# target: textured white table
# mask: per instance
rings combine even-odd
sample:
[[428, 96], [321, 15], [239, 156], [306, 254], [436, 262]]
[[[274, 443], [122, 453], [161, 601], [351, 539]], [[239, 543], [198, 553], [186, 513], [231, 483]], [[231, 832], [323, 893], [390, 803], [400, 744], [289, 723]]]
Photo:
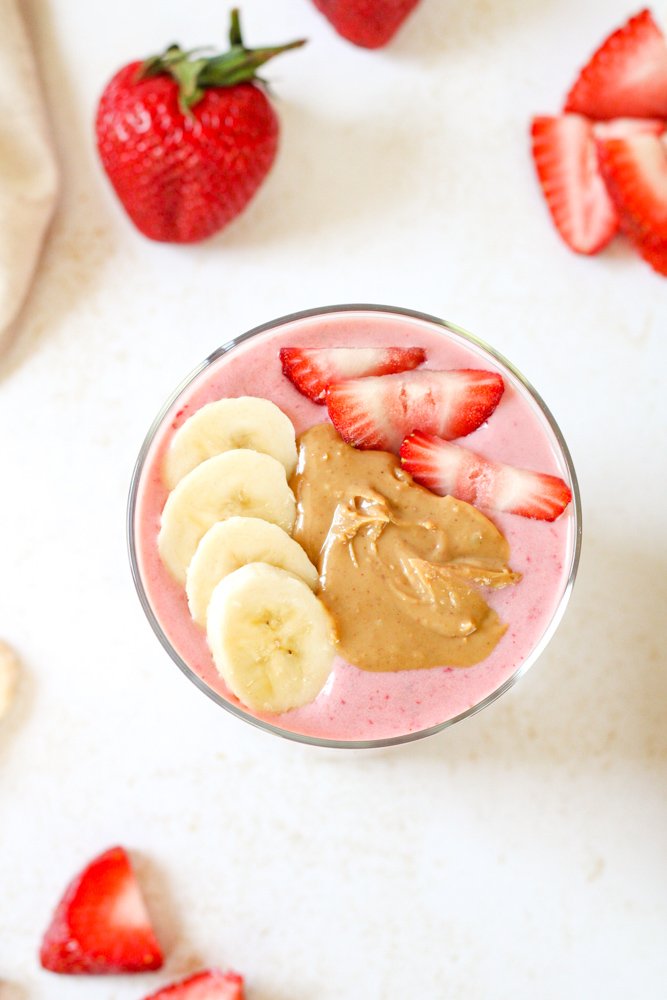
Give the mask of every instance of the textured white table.
[[[533, 112], [554, 112], [591, 48], [635, 9], [623, 0], [425, 0], [389, 49], [369, 54], [341, 41], [307, 0], [245, 0], [243, 15], [248, 43], [277, 42], [306, 34], [311, 44], [270, 67], [283, 127], [280, 160], [249, 210], [220, 236], [200, 247], [159, 247], [140, 238], [123, 216], [96, 162], [91, 127], [96, 98], [115, 68], [177, 39], [186, 45], [224, 41], [228, 10], [218, 2], [27, 0], [24, 9], [42, 68], [66, 183], [36, 284], [0, 373], [0, 634], [19, 649], [26, 668], [16, 709], [0, 727], [0, 994], [3, 1000], [135, 1000], [205, 963], [231, 965], [247, 976], [249, 1000], [583, 1000], [667, 997], [667, 685], [665, 649], [667, 284], [619, 243], [596, 259], [577, 258], [561, 244], [546, 215], [528, 155], [527, 124]], [[442, 315], [490, 341], [533, 380], [562, 426], [578, 469], [583, 494], [585, 539], [579, 578], [567, 615], [546, 654], [521, 683], [489, 710], [440, 736], [390, 752], [320, 752], [269, 737], [225, 714], [190, 685], [162, 651], [143, 616], [130, 579], [124, 540], [125, 499], [135, 456], [154, 413], [179, 380], [219, 343], [263, 321], [301, 308], [345, 301], [385, 302]], [[132, 850], [168, 959], [162, 972], [142, 977], [69, 979], [44, 973], [35, 961], [40, 937], [64, 885], [89, 858], [117, 842]], [[667, 2], [653, 11], [667, 25]]]

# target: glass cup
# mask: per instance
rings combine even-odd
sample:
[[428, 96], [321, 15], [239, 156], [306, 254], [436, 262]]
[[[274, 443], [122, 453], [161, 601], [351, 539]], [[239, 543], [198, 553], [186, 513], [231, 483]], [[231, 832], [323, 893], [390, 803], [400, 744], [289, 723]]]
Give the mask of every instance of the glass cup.
[[[527, 380], [492, 347], [451, 323], [410, 310], [374, 305], [342, 305], [310, 310], [283, 317], [237, 336], [216, 350], [181, 383], [159, 411], [140, 450], [131, 483], [127, 519], [128, 546], [132, 572], [140, 602], [160, 642], [183, 673], [219, 706], [265, 731], [306, 744], [338, 748], [372, 748], [400, 744], [434, 734], [480, 711], [507, 691], [540, 656], [562, 618], [573, 587], [581, 546], [581, 502], [575, 471], [565, 441], [551, 413]], [[528, 535], [530, 552], [548, 538], [550, 557], [560, 566], [549, 591], [548, 574], [544, 573], [545, 611], [538, 631], [520, 651], [501, 652], [504, 639], [483, 663], [467, 668], [442, 668], [381, 674], [364, 672], [337, 660], [328, 683], [312, 705], [278, 716], [257, 715], [237, 701], [216, 672], [201, 629], [190, 620], [184, 590], [168, 577], [157, 556], [159, 516], [168, 492], [160, 481], [161, 461], [175, 426], [204, 403], [226, 395], [268, 395], [292, 417], [298, 432], [323, 419], [326, 411], [300, 397], [279, 371], [279, 346], [370, 346], [374, 343], [389, 346], [402, 345], [427, 346], [427, 354], [445, 351], [449, 368], [490, 368], [502, 374], [506, 388], [503, 400], [487, 426], [501, 427], [500, 413], [514, 405], [523, 416], [507, 434], [497, 460], [522, 465], [512, 457], [528, 430], [572, 488], [572, 503], [554, 524], [487, 512], [506, 537]], [[380, 706], [393, 704], [396, 717]]]

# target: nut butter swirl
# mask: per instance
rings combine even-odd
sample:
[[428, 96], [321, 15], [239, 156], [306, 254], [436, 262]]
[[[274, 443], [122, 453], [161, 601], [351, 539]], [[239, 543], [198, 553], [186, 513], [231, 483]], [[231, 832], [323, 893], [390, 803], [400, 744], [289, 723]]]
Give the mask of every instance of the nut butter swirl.
[[343, 442], [333, 427], [324, 423], [307, 430], [299, 440], [298, 468], [290, 484], [297, 498], [297, 519], [294, 535], [320, 573], [320, 596], [336, 620], [341, 654], [350, 664], [369, 671], [391, 671], [439, 666], [468, 667], [488, 656], [507, 629], [483, 598], [480, 587], [501, 588], [521, 579], [508, 565], [509, 546], [505, 538], [485, 516], [471, 505], [450, 497], [438, 497], [414, 482], [395, 456], [381, 451], [360, 451]]

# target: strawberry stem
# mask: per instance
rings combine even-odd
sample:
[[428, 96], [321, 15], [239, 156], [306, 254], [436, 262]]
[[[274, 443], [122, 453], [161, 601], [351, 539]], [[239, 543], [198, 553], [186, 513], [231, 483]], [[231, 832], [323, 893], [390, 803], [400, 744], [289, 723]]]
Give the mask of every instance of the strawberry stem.
[[229, 36], [231, 46], [243, 46], [240, 24], [240, 16], [239, 9], [237, 7], [231, 11], [231, 20]]
[[138, 80], [167, 73], [177, 82], [179, 88], [178, 101], [181, 112], [192, 118], [192, 109], [202, 98], [207, 88], [233, 86], [242, 82], [257, 79], [256, 70], [269, 60], [284, 52], [304, 45], [306, 40], [302, 39], [279, 46], [251, 49], [246, 48], [242, 39], [239, 10], [234, 8], [231, 13], [231, 21], [229, 34], [230, 50], [225, 53], [207, 57], [201, 56], [194, 58], [199, 50], [183, 51], [177, 44], [172, 44], [161, 54], [145, 60], [141, 67]]

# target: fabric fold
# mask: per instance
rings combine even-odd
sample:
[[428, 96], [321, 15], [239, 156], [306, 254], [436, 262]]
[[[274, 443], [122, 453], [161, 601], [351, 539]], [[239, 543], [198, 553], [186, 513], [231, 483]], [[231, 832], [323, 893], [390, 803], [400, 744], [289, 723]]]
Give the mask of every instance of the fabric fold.
[[48, 132], [46, 114], [33, 53], [15, 0], [0, 0], [0, 348], [10, 325], [23, 304], [32, 280], [46, 230], [54, 210], [58, 188], [58, 167]]

